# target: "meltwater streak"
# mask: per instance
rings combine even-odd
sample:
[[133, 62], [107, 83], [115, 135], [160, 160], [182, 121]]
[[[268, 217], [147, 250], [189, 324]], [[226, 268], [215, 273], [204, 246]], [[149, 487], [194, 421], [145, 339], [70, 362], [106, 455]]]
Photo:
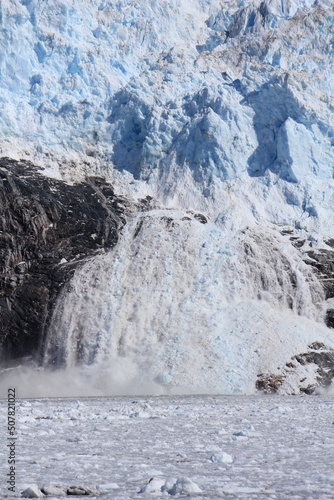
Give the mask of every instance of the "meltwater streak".
[[58, 299], [46, 341], [44, 361], [45, 366], [85, 371], [86, 384], [90, 375], [107, 394], [151, 391], [170, 392], [254, 393], [257, 374], [261, 371], [275, 369], [278, 363], [285, 363], [294, 355], [305, 350], [309, 342], [322, 340], [332, 345], [328, 329], [316, 321], [321, 318], [322, 289], [304, 263], [300, 262], [300, 255], [291, 246], [287, 254], [283, 237], [262, 231], [258, 226], [233, 233], [221, 229], [213, 223], [202, 224], [192, 213], [168, 210], [155, 210], [137, 215], [125, 228], [117, 246], [108, 253], [89, 260], [75, 275]]

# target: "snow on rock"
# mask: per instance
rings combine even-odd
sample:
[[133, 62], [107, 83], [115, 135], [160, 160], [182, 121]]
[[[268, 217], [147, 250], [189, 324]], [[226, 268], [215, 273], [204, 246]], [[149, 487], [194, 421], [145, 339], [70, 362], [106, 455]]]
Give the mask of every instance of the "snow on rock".
[[272, 374], [259, 374], [258, 379], [256, 384], [258, 389], [268, 393], [275, 393], [289, 395], [295, 395], [301, 393], [312, 394], [321, 392], [321, 387], [326, 388], [331, 385], [334, 378], [334, 350], [320, 342], [315, 342], [308, 346], [307, 352], [293, 356], [290, 361], [286, 362], [284, 367], [278, 367]]

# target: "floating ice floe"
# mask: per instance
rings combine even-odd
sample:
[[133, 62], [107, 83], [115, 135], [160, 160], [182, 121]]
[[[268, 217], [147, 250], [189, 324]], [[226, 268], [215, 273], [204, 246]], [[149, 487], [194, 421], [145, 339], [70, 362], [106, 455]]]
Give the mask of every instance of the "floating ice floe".
[[162, 493], [167, 493], [172, 496], [177, 495], [182, 495], [197, 494], [202, 492], [198, 485], [190, 479], [185, 477], [178, 478], [174, 483], [174, 480], [166, 480], [162, 478], [152, 477], [148, 482], [139, 492], [141, 494], [145, 493], [149, 493], [153, 494], [161, 492]]
[[139, 492], [140, 493], [152, 493], [161, 492], [166, 483], [165, 479], [160, 478], [152, 477], [148, 482]]
[[256, 432], [255, 428], [251, 425], [244, 429], [239, 431], [235, 431], [233, 434], [233, 436], [238, 438], [243, 437], [260, 437], [261, 435], [260, 433]]
[[37, 485], [32, 485], [23, 491], [21, 495], [24, 498], [42, 498], [46, 496], [49, 497], [79, 496], [96, 496], [100, 493], [85, 486], [62, 486], [51, 484], [41, 488]]
[[66, 487], [62, 487], [58, 485], [55, 485], [51, 484], [49, 485], [43, 486], [41, 489], [44, 494], [48, 496], [59, 497], [63, 497], [67, 495], [66, 491]]
[[21, 496], [24, 498], [43, 498], [44, 496], [44, 495], [38, 486], [39, 485], [31, 485], [21, 493]]
[[194, 494], [201, 493], [202, 491], [195, 482], [194, 482], [190, 479], [186, 477], [182, 477], [184, 478], [178, 478], [172, 488], [168, 490], [169, 495], [186, 494]]
[[211, 462], [221, 464], [229, 464], [233, 463], [234, 460], [232, 456], [227, 453], [223, 452], [216, 452], [211, 455], [210, 460]]

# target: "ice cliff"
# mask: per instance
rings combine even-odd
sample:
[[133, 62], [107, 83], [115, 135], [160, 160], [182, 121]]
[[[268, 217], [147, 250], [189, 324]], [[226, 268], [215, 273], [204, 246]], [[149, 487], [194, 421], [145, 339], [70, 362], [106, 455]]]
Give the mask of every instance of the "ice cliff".
[[[149, 377], [162, 383], [200, 389], [203, 366], [211, 390], [251, 392], [257, 372], [272, 368], [307, 348], [308, 342], [323, 340], [332, 344], [330, 331], [320, 323], [333, 305], [332, 275], [326, 261], [320, 270], [313, 250], [322, 248], [332, 260], [334, 186], [333, 49], [334, 6], [328, 0], [184, 1], [119, 1], [3, 0], [0, 5], [0, 155], [28, 159], [46, 168], [47, 175], [75, 183], [90, 175], [101, 175], [112, 183], [116, 192], [135, 202], [149, 195], [156, 200], [154, 208], [130, 218], [116, 248], [106, 256], [101, 256], [76, 273], [66, 299], [63, 292], [55, 306], [46, 353], [47, 362], [89, 363], [125, 355], [131, 351], [141, 366], [150, 364]], [[173, 356], [184, 361], [176, 366], [171, 361]], [[254, 318], [247, 329], [247, 316]], [[191, 361], [200, 352], [196, 365]]]
[[133, 174], [134, 179], [145, 180], [153, 192], [166, 203], [188, 207], [201, 205], [215, 213], [228, 211], [225, 193], [228, 185], [235, 200], [248, 198], [246, 207], [270, 222], [288, 224], [313, 230], [321, 226], [321, 235], [332, 230], [331, 207], [333, 203], [333, 154], [334, 126], [331, 100], [333, 85], [332, 58], [333, 9], [330, 2], [268, 0], [263, 2], [211, 1], [182, 2], [82, 1], [73, 2], [1, 1], [1, 112], [0, 131], [2, 154], [24, 156], [60, 170], [63, 175], [74, 177], [83, 172], [109, 171], [110, 167]]

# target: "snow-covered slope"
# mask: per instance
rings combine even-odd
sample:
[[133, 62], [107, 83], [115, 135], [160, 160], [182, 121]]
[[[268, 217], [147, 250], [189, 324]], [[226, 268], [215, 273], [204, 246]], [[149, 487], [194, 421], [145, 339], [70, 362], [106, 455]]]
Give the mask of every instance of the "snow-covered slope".
[[[0, 154], [28, 158], [47, 168], [47, 173], [72, 181], [97, 172], [113, 182], [116, 191], [136, 200], [146, 195], [154, 196], [160, 209], [130, 222], [114, 252], [96, 259], [75, 276], [69, 298], [60, 297], [50, 330], [46, 360], [50, 362], [58, 357], [72, 365], [78, 360], [88, 362], [126, 355], [132, 350], [143, 365], [150, 363], [149, 377], [198, 390], [204, 385], [213, 390], [250, 392], [258, 370], [270, 369], [319, 339], [333, 346], [328, 328], [320, 325], [327, 305], [321, 287], [302, 260], [305, 250], [324, 245], [334, 232], [334, 200], [333, 35], [334, 15], [332, 2], [325, 0], [260, 0], [132, 1], [84, 0], [72, 1], [5, 0], [1, 2], [0, 75]], [[296, 249], [282, 232], [305, 241], [301, 250]], [[196, 216], [200, 212], [210, 221], [202, 225]], [[170, 358], [183, 360], [172, 370]]]

